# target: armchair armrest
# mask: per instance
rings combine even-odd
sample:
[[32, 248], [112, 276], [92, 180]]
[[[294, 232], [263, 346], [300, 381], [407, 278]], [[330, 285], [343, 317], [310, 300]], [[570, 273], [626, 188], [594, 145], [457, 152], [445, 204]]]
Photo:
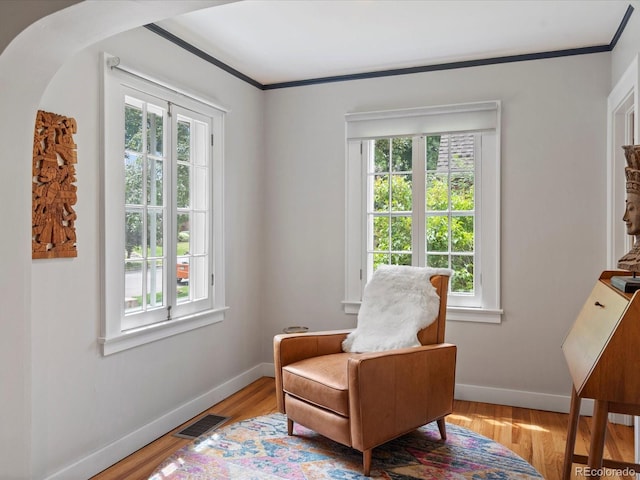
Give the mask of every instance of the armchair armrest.
[[339, 330], [307, 333], [287, 334], [279, 334], [274, 337], [274, 355], [276, 394], [278, 410], [284, 414], [284, 399], [282, 385], [282, 368], [287, 365], [307, 358], [324, 355], [342, 352], [342, 342], [352, 330]]
[[342, 352], [342, 342], [352, 330], [339, 330], [307, 333], [285, 334], [279, 334], [274, 337], [274, 358], [276, 369], [280, 368], [292, 363], [311, 357]]
[[360, 450], [364, 451], [412, 430], [431, 421], [440, 419], [452, 412], [455, 381], [455, 370], [457, 346], [442, 343], [418, 347], [366, 354], [349, 359], [348, 369], [349, 381], [349, 400], [353, 446]]

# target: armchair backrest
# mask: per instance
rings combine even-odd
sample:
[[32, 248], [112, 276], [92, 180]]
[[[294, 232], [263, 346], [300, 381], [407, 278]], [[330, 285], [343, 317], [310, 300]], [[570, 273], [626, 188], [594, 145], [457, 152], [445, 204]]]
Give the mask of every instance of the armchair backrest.
[[430, 280], [440, 299], [438, 316], [432, 324], [418, 332], [418, 339], [422, 345], [427, 345], [439, 343], [443, 343], [445, 338], [446, 312], [448, 288], [449, 276], [443, 275], [433, 275]]

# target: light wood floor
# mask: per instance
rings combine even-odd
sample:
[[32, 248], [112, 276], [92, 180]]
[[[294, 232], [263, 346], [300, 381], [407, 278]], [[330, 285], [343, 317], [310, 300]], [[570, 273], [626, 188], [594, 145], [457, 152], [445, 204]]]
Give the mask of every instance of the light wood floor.
[[[447, 417], [447, 422], [463, 426], [505, 445], [530, 463], [548, 480], [560, 480], [565, 446], [568, 415], [536, 410], [464, 401], [455, 401], [453, 414]], [[173, 437], [172, 433], [185, 426], [182, 425], [92, 478], [92, 480], [145, 480], [164, 459], [190, 441]], [[273, 378], [263, 377], [195, 418], [210, 413], [231, 417], [230, 423], [257, 416], [276, 412], [275, 387]], [[605, 458], [632, 462], [634, 454], [633, 427], [609, 424], [605, 448]], [[576, 444], [576, 453], [587, 455], [590, 429], [590, 418], [581, 417]], [[634, 480], [634, 477], [607, 476], [612, 480]], [[576, 474], [577, 463], [572, 478], [577, 479], [584, 477]]]

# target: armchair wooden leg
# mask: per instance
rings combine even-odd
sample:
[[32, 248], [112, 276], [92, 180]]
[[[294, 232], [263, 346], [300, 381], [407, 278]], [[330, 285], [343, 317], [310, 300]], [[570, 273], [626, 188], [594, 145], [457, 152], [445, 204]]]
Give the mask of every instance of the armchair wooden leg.
[[365, 450], [363, 453], [363, 472], [365, 476], [369, 477], [370, 475], [371, 464], [372, 454], [372, 449], [368, 449], [370, 450]]
[[292, 436], [293, 434], [293, 427], [294, 421], [288, 418], [287, 419], [287, 432], [289, 436]]
[[446, 435], [446, 427], [445, 420], [446, 419], [442, 418], [437, 420], [437, 423], [438, 427], [442, 440], [446, 440], [447, 436]]

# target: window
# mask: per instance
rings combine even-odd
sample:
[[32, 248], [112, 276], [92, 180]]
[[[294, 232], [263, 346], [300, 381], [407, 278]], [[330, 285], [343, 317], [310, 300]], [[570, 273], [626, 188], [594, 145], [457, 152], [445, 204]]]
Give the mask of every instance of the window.
[[347, 115], [347, 242], [345, 310], [349, 313], [357, 313], [364, 285], [380, 264], [393, 264], [450, 268], [455, 272], [450, 282], [448, 319], [500, 322], [499, 286], [499, 102]]
[[112, 68], [105, 71], [104, 245], [105, 298], [101, 342], [105, 355], [222, 320], [224, 309], [224, 285], [222, 219], [222, 126], [224, 112], [210, 105], [119, 69]]

